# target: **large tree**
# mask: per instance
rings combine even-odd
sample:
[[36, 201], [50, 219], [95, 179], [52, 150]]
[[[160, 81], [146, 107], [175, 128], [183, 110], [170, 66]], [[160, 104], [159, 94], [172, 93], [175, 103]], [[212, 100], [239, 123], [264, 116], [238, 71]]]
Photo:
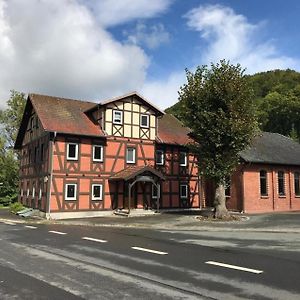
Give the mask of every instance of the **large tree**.
[[221, 59], [220, 63], [215, 64], [211, 64], [211, 68], [204, 66], [198, 67], [194, 73], [186, 70], [187, 83], [180, 88], [179, 95], [179, 100], [182, 108], [180, 111], [180, 119], [191, 129], [194, 139], [198, 142], [190, 146], [198, 157], [199, 170], [206, 178], [213, 181], [215, 186], [215, 217], [222, 218], [228, 215], [225, 199], [225, 190], [226, 178], [232, 174], [239, 162], [239, 152], [247, 147], [250, 143], [257, 130], [256, 111], [252, 95], [252, 91], [240, 65], [233, 65]]
[[0, 183], [0, 204], [8, 204], [16, 200], [17, 196], [18, 178], [19, 163], [18, 158], [14, 152], [13, 147], [15, 140], [20, 124], [24, 110], [26, 101], [25, 94], [14, 91], [11, 91], [11, 95], [9, 100], [7, 102], [7, 108], [0, 111]]

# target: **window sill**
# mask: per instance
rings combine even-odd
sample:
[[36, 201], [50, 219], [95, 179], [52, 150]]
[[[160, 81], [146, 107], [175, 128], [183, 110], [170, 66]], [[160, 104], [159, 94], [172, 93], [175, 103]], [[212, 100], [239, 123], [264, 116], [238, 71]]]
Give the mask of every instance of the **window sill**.
[[267, 195], [261, 195], [260, 198], [263, 199], [269, 199], [269, 196]]
[[103, 201], [103, 199], [92, 199], [93, 202], [99, 201]]
[[67, 161], [78, 161], [78, 158], [67, 158]]
[[64, 199], [64, 200], [69, 202], [72, 201], [77, 201], [77, 199]]
[[286, 195], [280, 195], [277, 197], [282, 198], [286, 198]]

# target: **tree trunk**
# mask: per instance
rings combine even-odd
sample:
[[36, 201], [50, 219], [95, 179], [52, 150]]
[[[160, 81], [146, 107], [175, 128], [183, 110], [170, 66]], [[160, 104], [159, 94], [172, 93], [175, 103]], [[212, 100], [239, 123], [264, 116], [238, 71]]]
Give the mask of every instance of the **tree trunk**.
[[215, 209], [214, 213], [214, 217], [217, 218], [221, 219], [229, 217], [229, 213], [226, 207], [226, 206], [225, 188], [223, 184], [219, 184], [216, 188], [215, 193], [214, 205]]

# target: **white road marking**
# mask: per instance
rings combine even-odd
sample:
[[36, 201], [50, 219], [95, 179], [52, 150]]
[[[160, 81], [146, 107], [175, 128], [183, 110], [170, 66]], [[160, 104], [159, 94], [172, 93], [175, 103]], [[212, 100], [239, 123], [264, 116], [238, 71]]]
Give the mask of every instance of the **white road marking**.
[[208, 261], [204, 263], [218, 266], [232, 269], [243, 271], [249, 272], [257, 274], [263, 273], [263, 271], [262, 270], [258, 270], [254, 269], [246, 268], [234, 265], [227, 264], [218, 262], [210, 261]]
[[61, 235], [65, 235], [68, 233], [56, 231], [50, 231], [48, 232], [53, 233]]
[[132, 249], [141, 251], [148, 252], [161, 255], [165, 255], [169, 254], [167, 252], [163, 252], [155, 250], [145, 248], [139, 247], [131, 247]]
[[87, 240], [101, 243], [106, 243], [107, 241], [108, 240], [103, 240], [94, 238], [86, 237], [82, 237], [83, 240]]
[[36, 226], [26, 225], [24, 227], [32, 229], [37, 229], [37, 227]]
[[12, 222], [8, 222], [4, 221], [3, 223], [9, 225], [16, 225], [16, 224]]

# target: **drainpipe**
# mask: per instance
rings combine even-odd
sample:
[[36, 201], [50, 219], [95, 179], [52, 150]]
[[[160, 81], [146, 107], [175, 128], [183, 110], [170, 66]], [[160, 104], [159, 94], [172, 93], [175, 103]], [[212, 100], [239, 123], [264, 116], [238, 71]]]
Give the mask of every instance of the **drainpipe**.
[[202, 176], [201, 178], [198, 171], [198, 191], [199, 205], [199, 209], [202, 210], [202, 199], [203, 201], [202, 197], [203, 193], [202, 188], [205, 188], [202, 185]]
[[53, 139], [51, 142], [51, 137], [50, 135], [49, 148], [49, 155], [48, 159], [49, 163], [49, 172], [48, 179], [47, 198], [47, 210], [46, 217], [48, 220], [51, 219], [51, 213], [50, 215], [51, 210], [50, 206], [51, 192], [52, 187], [53, 169], [53, 148], [57, 134], [56, 130], [54, 133]]
[[288, 185], [289, 189], [290, 203], [290, 210], [292, 210], [292, 188], [291, 175], [291, 171], [289, 168], [288, 172], [289, 178], [289, 187]]

